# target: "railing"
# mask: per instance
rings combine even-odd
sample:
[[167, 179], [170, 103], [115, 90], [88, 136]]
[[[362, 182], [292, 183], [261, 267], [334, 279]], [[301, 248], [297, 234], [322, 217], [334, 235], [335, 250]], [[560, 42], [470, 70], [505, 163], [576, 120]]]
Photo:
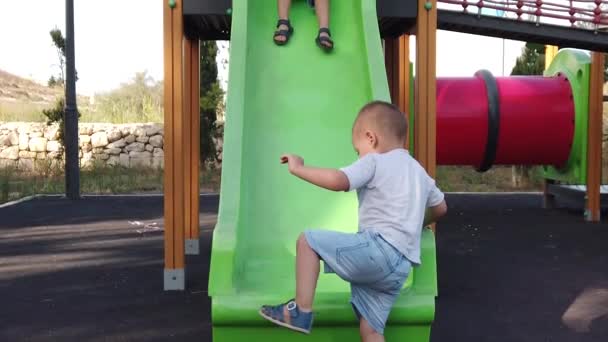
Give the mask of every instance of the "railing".
[[568, 25], [573, 27], [598, 31], [606, 30], [608, 27], [608, 0], [552, 0], [548, 1], [538, 0], [480, 0], [476, 1], [464, 0], [438, 0], [440, 9], [445, 9], [465, 12], [480, 15], [488, 15], [488, 10], [495, 11], [496, 15], [510, 19], [526, 21], [534, 21], [539, 25], [542, 23], [555, 24], [564, 26]]

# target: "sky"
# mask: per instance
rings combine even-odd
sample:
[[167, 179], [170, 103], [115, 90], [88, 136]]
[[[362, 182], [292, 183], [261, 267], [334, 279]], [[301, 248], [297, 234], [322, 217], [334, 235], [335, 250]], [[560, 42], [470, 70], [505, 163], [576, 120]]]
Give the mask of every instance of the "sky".
[[[110, 90], [133, 77], [136, 72], [147, 71], [155, 80], [163, 78], [162, 8], [159, 1], [143, 0], [86, 0], [75, 2], [75, 33], [76, 67], [79, 79], [77, 86], [78, 93], [89, 95], [93, 93]], [[48, 32], [56, 26], [65, 33], [65, 0], [0, 0], [0, 69], [39, 81], [46, 82], [51, 75], [59, 72], [57, 55]]]
[[[78, 73], [77, 93], [87, 95], [111, 90], [130, 80], [136, 72], [147, 71], [156, 81], [163, 78], [162, 8], [159, 0], [87, 0], [75, 2], [75, 32], [76, 66]], [[57, 56], [48, 32], [56, 26], [65, 32], [64, 0], [0, 0], [0, 68], [11, 73], [45, 83], [50, 76], [58, 73]], [[439, 31], [437, 35], [437, 76], [471, 76], [479, 69], [487, 69], [497, 76], [503, 75], [503, 40], [499, 39], [444, 31]], [[506, 40], [505, 45], [505, 58], [504, 71], [508, 76], [524, 43]], [[223, 44], [218, 59], [227, 58], [227, 44]], [[224, 86], [227, 78], [227, 69], [220, 68], [220, 77]], [[415, 59], [415, 39], [411, 39], [411, 60]]]

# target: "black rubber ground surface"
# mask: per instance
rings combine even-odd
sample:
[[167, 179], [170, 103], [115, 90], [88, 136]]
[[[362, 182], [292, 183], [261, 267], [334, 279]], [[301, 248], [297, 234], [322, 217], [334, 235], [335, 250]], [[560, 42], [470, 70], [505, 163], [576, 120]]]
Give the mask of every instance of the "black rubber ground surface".
[[[55, 198], [38, 199], [0, 209], [0, 341], [209, 341], [211, 337], [209, 300], [206, 294], [211, 231], [216, 219], [218, 196], [202, 196], [201, 201], [201, 255], [187, 258], [187, 290], [183, 292], [163, 292], [162, 197], [117, 197], [89, 198], [76, 202]], [[440, 292], [431, 341], [590, 341], [608, 341], [608, 317], [604, 316], [593, 321], [586, 333], [576, 332], [562, 324], [562, 315], [586, 289], [598, 296], [590, 302], [602, 304], [601, 294], [608, 291], [608, 224], [584, 224], [580, 210], [540, 210], [541, 197], [537, 195], [449, 195], [449, 214], [439, 226], [437, 236], [439, 284]]]

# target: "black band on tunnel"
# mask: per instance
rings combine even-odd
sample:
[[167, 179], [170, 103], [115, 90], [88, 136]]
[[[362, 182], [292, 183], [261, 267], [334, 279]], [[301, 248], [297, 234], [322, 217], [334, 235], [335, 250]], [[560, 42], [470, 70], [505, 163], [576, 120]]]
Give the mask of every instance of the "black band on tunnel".
[[497, 83], [493, 75], [487, 70], [481, 70], [475, 73], [475, 76], [483, 79], [487, 90], [488, 106], [488, 127], [487, 140], [483, 160], [476, 170], [479, 172], [485, 172], [491, 168], [495, 160], [497, 152], [500, 116], [499, 97]]

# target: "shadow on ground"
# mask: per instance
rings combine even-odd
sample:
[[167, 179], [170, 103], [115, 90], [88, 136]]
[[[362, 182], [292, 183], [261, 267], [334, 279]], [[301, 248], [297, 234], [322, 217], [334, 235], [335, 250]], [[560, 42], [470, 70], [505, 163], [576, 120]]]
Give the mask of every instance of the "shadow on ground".
[[606, 341], [608, 337], [608, 317], [604, 316], [593, 321], [588, 332], [580, 333], [568, 328], [562, 321], [562, 317], [577, 297], [590, 288], [599, 287], [608, 290], [608, 223], [595, 224], [584, 223], [582, 210], [571, 207], [551, 210], [541, 209], [542, 197], [537, 195], [453, 195], [448, 197], [449, 215], [437, 230], [439, 292], [432, 341], [569, 341]]
[[0, 313], [0, 341], [7, 341], [174, 341], [211, 340], [209, 307], [211, 302], [207, 296], [208, 264], [212, 229], [216, 219], [218, 196], [201, 196], [201, 256], [187, 258], [187, 292], [163, 292], [163, 238], [162, 231], [163, 199], [158, 197], [113, 197], [87, 198], [77, 202], [56, 198], [37, 199], [0, 210], [0, 295], [2, 302]]

